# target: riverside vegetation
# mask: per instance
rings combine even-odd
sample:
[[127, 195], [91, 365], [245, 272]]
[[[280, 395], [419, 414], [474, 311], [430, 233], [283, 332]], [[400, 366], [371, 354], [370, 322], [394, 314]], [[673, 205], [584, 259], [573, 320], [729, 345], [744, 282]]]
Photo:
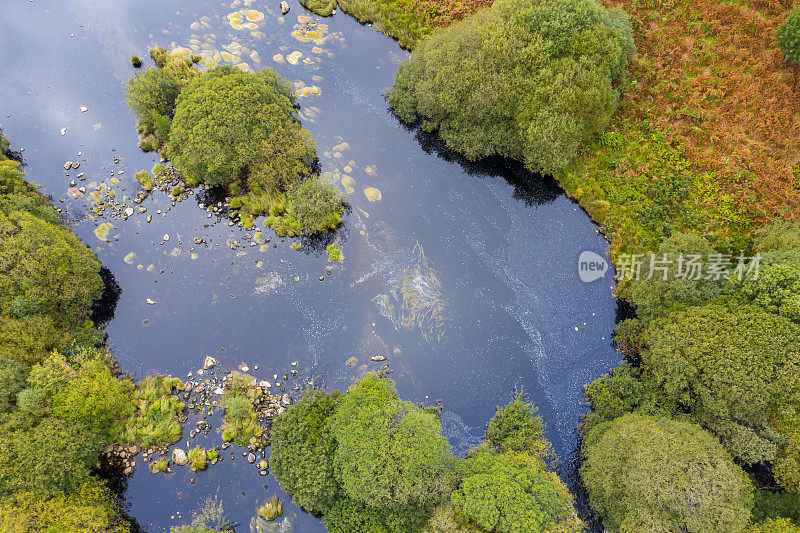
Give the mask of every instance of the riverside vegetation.
[[[271, 226], [280, 236], [320, 233], [335, 229], [341, 222], [345, 201], [337, 186], [316, 175], [316, 148], [310, 133], [301, 126], [295, 106], [296, 96], [291, 84], [268, 67], [254, 73], [227, 66], [216, 67], [202, 74], [191, 60], [157, 47], [150, 54], [157, 65], [136, 73], [125, 86], [126, 98], [138, 121], [138, 128], [142, 136], [141, 147], [146, 150], [159, 150], [178, 170], [187, 186], [203, 185], [224, 188], [229, 195], [228, 207], [239, 213], [244, 225], [252, 227], [256, 215], [268, 215], [264, 225]], [[142, 173], [140, 180], [144, 187], [154, 188], [154, 182]]]
[[[422, 40], [398, 72], [388, 100], [400, 118], [438, 132], [448, 146], [472, 159], [496, 154], [522, 160], [531, 170], [552, 173], [610, 236], [611, 258], [619, 263], [634, 253], [653, 253], [673, 265], [665, 277], [620, 280], [617, 294], [634, 304], [638, 316], [619, 323], [615, 340], [628, 361], [586, 388], [592, 410], [582, 423], [584, 465], [580, 470], [591, 502], [613, 531], [795, 531], [800, 525], [800, 304], [800, 228], [798, 224], [797, 101], [783, 60], [797, 68], [800, 8], [791, 11], [777, 2], [680, 2], [664, 4], [630, 0], [606, 3], [613, 11], [594, 1], [497, 0], [493, 5]], [[730, 260], [735, 253], [761, 253], [758, 279], [706, 275], [694, 281], [678, 277], [679, 257], [690, 254], [707, 263]], [[630, 67], [623, 68], [632, 50], [631, 35], [639, 48]], [[635, 33], [616, 8], [633, 14]]]
[[398, 399], [393, 382], [372, 371], [355, 382], [346, 393], [318, 391], [308, 391], [273, 422], [271, 469], [284, 488], [302, 508], [319, 515], [331, 533], [423, 531], [427, 533], [496, 531], [502, 533], [556, 532], [580, 532], [583, 526], [573, 508], [573, 498], [561, 481], [550, 469], [551, 447], [543, 436], [543, 423], [520, 393], [496, 414], [487, 426], [485, 442], [460, 459], [451, 455], [435, 410]]

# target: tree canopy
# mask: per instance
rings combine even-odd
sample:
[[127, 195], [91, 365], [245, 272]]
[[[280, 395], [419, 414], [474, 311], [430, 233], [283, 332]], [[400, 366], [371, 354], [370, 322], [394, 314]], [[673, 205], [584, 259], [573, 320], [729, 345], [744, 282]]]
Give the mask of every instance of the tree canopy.
[[584, 460], [580, 470], [591, 504], [603, 516], [605, 526], [612, 531], [626, 532], [679, 533], [734, 533], [743, 531], [749, 522], [752, 503], [752, 487], [746, 475], [714, 437], [695, 424], [666, 418], [629, 414], [608, 422], [601, 423], [588, 432], [583, 443]]
[[[170, 131], [168, 155], [177, 168], [186, 175], [196, 177], [211, 185], [223, 185], [252, 179], [256, 184], [261, 179], [287, 183], [298, 179], [308, 171], [307, 165], [316, 157], [315, 147], [308, 132], [301, 128], [294, 105], [295, 96], [291, 85], [271, 69], [265, 68], [256, 73], [249, 73], [233, 67], [217, 67], [187, 84], [180, 93]], [[258, 175], [257, 170], [268, 166], [273, 170], [278, 160], [284, 176]]]
[[607, 125], [616, 107], [620, 94], [615, 84], [633, 51], [632, 31], [626, 15], [619, 9], [607, 10], [596, 0], [496, 0], [492, 6], [431, 35], [417, 46], [409, 59], [401, 65], [388, 99], [390, 105], [401, 119], [408, 122], [420, 121], [425, 131], [437, 130], [448, 147], [472, 159], [495, 155], [506, 156], [523, 161], [530, 169], [551, 173], [564, 167], [577, 153], [578, 147]]

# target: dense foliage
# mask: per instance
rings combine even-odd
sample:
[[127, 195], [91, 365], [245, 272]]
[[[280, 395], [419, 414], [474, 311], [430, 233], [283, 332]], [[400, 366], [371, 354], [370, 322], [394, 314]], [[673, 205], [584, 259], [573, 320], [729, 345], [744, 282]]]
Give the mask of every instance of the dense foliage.
[[796, 63], [800, 62], [800, 8], [794, 7], [788, 16], [775, 31], [775, 35], [777, 43], [786, 58], [786, 61]]
[[392, 382], [373, 372], [359, 379], [344, 395], [309, 390], [273, 423], [271, 467], [282, 486], [305, 510], [321, 513], [324, 524], [333, 533], [356, 531], [380, 533], [417, 531], [436, 532], [477, 532], [580, 531], [581, 523], [573, 517], [572, 497], [557, 476], [548, 470], [544, 459], [550, 455], [551, 445], [543, 438], [543, 423], [522, 394], [515, 394], [513, 401], [498, 411], [488, 426], [486, 443], [472, 452], [467, 460], [452, 457], [436, 414], [432, 411], [399, 399]]
[[584, 462], [580, 471], [592, 505], [603, 515], [606, 527], [613, 531], [638, 532], [673, 532], [706, 533], [710, 532], [731, 533], [743, 531], [749, 522], [752, 503], [752, 487], [748, 479], [714, 437], [695, 424], [664, 418], [630, 414], [596, 426], [586, 435], [583, 445]]
[[282, 489], [292, 495], [293, 501], [310, 512], [325, 513], [331, 509], [340, 495], [341, 487], [337, 477], [334, 458], [336, 445], [327, 422], [334, 412], [338, 399], [338, 393], [331, 394], [321, 391], [306, 392], [303, 397], [284, 414], [276, 419], [272, 429], [270, 466], [273, 474], [281, 481]]
[[577, 153], [579, 147], [606, 126], [620, 99], [615, 84], [633, 50], [633, 41], [626, 15], [620, 10], [607, 10], [596, 0], [498, 0], [493, 5], [421, 42], [398, 72], [388, 101], [400, 118], [408, 122], [420, 120], [423, 130], [437, 130], [447, 146], [473, 159], [496, 155], [522, 160], [531, 169], [551, 173], [563, 168]]
[[[243, 215], [250, 226], [254, 215], [269, 214], [268, 222], [281, 236], [327, 232], [341, 224], [345, 201], [337, 186], [320, 180], [313, 172], [316, 161], [316, 148], [310, 133], [301, 126], [295, 104], [296, 95], [291, 84], [269, 68], [253, 73], [227, 66], [214, 68], [203, 74], [194, 68], [191, 61], [157, 47], [150, 53], [159, 68], [147, 70], [131, 79], [126, 86], [128, 102], [138, 119], [142, 148], [160, 150], [170, 159], [188, 185], [205, 184], [224, 187], [231, 195], [229, 206]], [[154, 180], [146, 173], [138, 173], [137, 178], [148, 191], [156, 186]]]

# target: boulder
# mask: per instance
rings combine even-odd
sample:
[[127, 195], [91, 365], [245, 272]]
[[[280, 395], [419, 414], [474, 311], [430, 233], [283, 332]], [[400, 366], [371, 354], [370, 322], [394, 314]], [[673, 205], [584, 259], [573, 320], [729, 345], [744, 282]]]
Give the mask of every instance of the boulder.
[[188, 462], [188, 456], [187, 452], [180, 448], [175, 447], [172, 452], [172, 460], [174, 464], [181, 465], [186, 465]]

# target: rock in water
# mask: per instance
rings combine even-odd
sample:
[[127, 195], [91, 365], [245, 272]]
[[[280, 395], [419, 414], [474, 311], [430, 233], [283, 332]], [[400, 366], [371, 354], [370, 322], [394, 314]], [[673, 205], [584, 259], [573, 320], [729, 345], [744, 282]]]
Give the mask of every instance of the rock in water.
[[203, 367], [206, 370], [210, 369], [217, 365], [217, 361], [212, 357], [208, 356], [206, 356], [204, 360]]
[[382, 362], [387, 360], [387, 357], [384, 355], [374, 355], [376, 356], [372, 356], [368, 359], [372, 362]]
[[290, 9], [290, 7], [287, 1], [283, 0], [280, 4], [280, 8], [282, 12], [284, 15], [288, 13]]
[[247, 459], [248, 463], [252, 464], [255, 462], [256, 458], [255, 454], [251, 453], [250, 452], [247, 456]]
[[172, 460], [174, 464], [181, 465], [186, 465], [188, 462], [188, 456], [187, 452], [180, 448], [174, 448], [172, 452]]

